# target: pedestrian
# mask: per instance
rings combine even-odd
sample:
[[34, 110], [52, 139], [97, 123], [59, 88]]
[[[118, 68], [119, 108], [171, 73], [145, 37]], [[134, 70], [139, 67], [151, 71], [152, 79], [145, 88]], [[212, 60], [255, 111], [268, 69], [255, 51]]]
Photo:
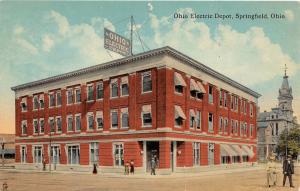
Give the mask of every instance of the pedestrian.
[[128, 160], [125, 164], [125, 169], [124, 174], [127, 175], [129, 174], [129, 168], [130, 164]]
[[46, 161], [44, 157], [43, 158], [42, 163], [43, 167], [43, 171], [46, 171]]
[[95, 164], [93, 164], [93, 174], [97, 174], [97, 165]]
[[271, 187], [271, 185], [275, 186], [277, 182], [277, 172], [278, 172], [276, 167], [275, 158], [275, 157], [272, 153], [269, 158], [269, 162], [268, 160], [266, 168], [267, 172], [267, 181], [268, 187]]
[[293, 185], [292, 178], [292, 174], [294, 174], [294, 166], [291, 155], [288, 155], [287, 159], [284, 160], [283, 165], [283, 175], [284, 173], [283, 182], [283, 186], [285, 186], [286, 178], [287, 177], [288, 177], [290, 185], [290, 187], [294, 187]]
[[151, 168], [151, 175], [156, 175], [155, 170], [156, 166], [156, 162], [154, 158], [154, 156], [151, 160], [150, 166]]
[[130, 174], [134, 174], [134, 161], [132, 159], [130, 162]]

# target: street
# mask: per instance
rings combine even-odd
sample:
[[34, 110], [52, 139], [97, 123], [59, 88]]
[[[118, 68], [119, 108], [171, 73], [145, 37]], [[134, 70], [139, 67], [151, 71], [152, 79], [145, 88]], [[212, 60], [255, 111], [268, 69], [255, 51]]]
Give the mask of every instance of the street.
[[60, 190], [67, 191], [116, 191], [120, 190], [137, 191], [143, 190], [148, 191], [152, 190], [177, 191], [197, 191], [201, 190], [208, 191], [227, 191], [245, 191], [274, 190], [278, 191], [289, 190], [297, 190], [300, 185], [300, 167], [295, 167], [295, 174], [293, 177], [295, 188], [293, 189], [289, 188], [289, 184], [287, 180], [286, 187], [282, 187], [282, 174], [279, 174], [277, 187], [267, 188], [266, 183], [266, 173], [262, 166], [258, 168], [239, 170], [212, 172], [204, 172], [201, 174], [194, 174], [190, 173], [154, 176], [146, 175], [131, 175], [127, 176], [123, 175], [103, 175], [99, 174], [95, 175], [91, 174], [69, 173], [59, 173], [39, 172], [18, 172], [14, 170], [0, 170], [0, 183], [7, 182], [8, 186], [8, 190], [15, 191], [35, 190], [52, 191], [56, 191]]

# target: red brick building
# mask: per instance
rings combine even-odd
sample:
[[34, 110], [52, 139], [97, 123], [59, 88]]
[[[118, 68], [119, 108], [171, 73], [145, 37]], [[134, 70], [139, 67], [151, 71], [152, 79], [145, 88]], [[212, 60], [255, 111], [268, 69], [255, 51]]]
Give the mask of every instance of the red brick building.
[[40, 168], [43, 158], [58, 170], [91, 170], [92, 164], [97, 163], [101, 172], [112, 172], [123, 171], [123, 165], [128, 161], [134, 160], [137, 171], [146, 172], [149, 168], [150, 160], [154, 158], [161, 173], [169, 173], [173, 171], [191, 170], [195, 171], [212, 166], [245, 165], [256, 161], [256, 119], [257, 101], [259, 94], [179, 52], [169, 47], [164, 47], [158, 49], [68, 73], [21, 85], [12, 88], [16, 95], [16, 163], [18, 168]]

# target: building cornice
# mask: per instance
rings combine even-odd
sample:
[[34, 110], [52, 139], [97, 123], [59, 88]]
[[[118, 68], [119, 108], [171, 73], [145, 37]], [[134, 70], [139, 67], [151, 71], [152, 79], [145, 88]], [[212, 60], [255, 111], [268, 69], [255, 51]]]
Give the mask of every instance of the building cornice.
[[260, 94], [250, 89], [222, 74], [212, 69], [182, 53], [168, 46], [164, 47], [148, 51], [148, 52], [141, 53], [131, 56], [119, 59], [89, 67], [62, 74], [55, 76], [36, 81], [27, 83], [10, 88], [14, 91], [16, 91], [40, 85], [49, 83], [66, 79], [97, 71], [104, 70], [115, 67], [125, 64], [145, 59], [151, 57], [163, 54], [169, 55], [182, 62], [190, 65], [197, 69], [202, 71], [210, 75], [243, 91], [257, 98], [261, 96]]

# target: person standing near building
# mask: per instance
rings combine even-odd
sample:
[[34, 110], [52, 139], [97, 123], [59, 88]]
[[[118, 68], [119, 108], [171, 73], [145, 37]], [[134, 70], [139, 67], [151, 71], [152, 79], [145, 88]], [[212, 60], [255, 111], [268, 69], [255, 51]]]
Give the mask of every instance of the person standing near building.
[[130, 164], [128, 160], [125, 164], [125, 169], [124, 173], [125, 175], [129, 175], [129, 168]]
[[150, 166], [151, 168], [151, 175], [156, 175], [155, 170], [156, 166], [156, 162], [154, 158], [154, 156], [151, 160]]
[[268, 187], [272, 187], [270, 186], [273, 185], [275, 186], [277, 182], [277, 170], [275, 161], [275, 157], [274, 154], [271, 154], [269, 158], [269, 162], [268, 160], [266, 168], [267, 174], [267, 183]]
[[286, 178], [287, 176], [289, 179], [290, 187], [294, 187], [293, 185], [292, 178], [292, 174], [294, 174], [294, 166], [291, 155], [288, 155], [287, 159], [284, 160], [283, 165], [283, 175], [284, 173], [283, 182], [283, 186], [285, 186]]
[[134, 162], [135, 161], [131, 160], [130, 165], [130, 174], [134, 174]]

